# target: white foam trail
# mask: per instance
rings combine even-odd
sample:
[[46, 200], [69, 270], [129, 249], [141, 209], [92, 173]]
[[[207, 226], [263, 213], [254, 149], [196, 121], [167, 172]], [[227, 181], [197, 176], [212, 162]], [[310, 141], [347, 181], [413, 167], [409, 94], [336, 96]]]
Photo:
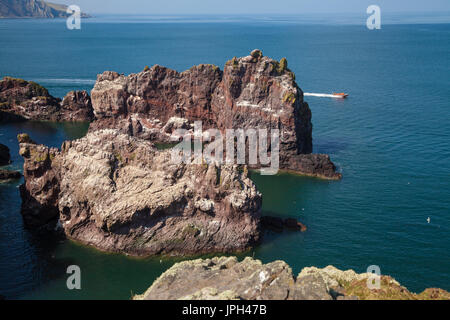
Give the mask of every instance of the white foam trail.
[[304, 93], [304, 96], [309, 96], [320, 97], [337, 98], [341, 98], [342, 100], [343, 96], [342, 96], [331, 94], [314, 93]]
[[86, 79], [31, 79], [30, 81], [38, 82], [53, 83], [76, 84], [95, 84], [96, 80]]

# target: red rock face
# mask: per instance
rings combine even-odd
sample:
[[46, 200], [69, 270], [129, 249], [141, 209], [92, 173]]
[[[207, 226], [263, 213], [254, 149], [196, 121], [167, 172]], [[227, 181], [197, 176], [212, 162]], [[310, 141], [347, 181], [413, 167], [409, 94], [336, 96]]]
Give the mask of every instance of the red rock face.
[[90, 121], [94, 119], [94, 116], [91, 101], [89, 94], [85, 91], [70, 91], [64, 98], [61, 103], [61, 114], [59, 118], [65, 121], [70, 121], [74, 122], [79, 121]]
[[93, 112], [90, 97], [86, 91], [70, 91], [63, 101], [50, 95], [47, 89], [34, 82], [31, 82], [20, 79], [5, 77], [0, 83], [0, 121], [34, 120], [55, 121], [89, 121], [93, 120]]
[[33, 82], [29, 82], [21, 79], [6, 77], [0, 82], [0, 109], [3, 111], [25, 119], [42, 120], [49, 120], [54, 119], [60, 108], [59, 104], [59, 100], [51, 96], [45, 88]]
[[[264, 56], [256, 49], [249, 57], [234, 58], [226, 63], [224, 71], [213, 65], [199, 65], [181, 73], [156, 65], [145, 71], [127, 76], [108, 71], [100, 75], [91, 93], [92, 103], [96, 120], [91, 124], [90, 131], [106, 128], [116, 128], [123, 132], [154, 141], [165, 142], [169, 141], [172, 130], [167, 130], [175, 120], [187, 122], [186, 127], [191, 128], [194, 121], [202, 120], [203, 129], [216, 128], [224, 132], [229, 129], [279, 129], [281, 137], [280, 146], [280, 164], [282, 169], [286, 169], [309, 175], [335, 179], [340, 177], [331, 161], [324, 155], [308, 156], [306, 162], [304, 156], [312, 153], [312, 135], [311, 112], [308, 105], [303, 99], [303, 93], [296, 83], [294, 74], [289, 70], [285, 59], [279, 62]], [[325, 171], [317, 171], [323, 167], [327, 167]], [[319, 163], [310, 163], [319, 159]]]

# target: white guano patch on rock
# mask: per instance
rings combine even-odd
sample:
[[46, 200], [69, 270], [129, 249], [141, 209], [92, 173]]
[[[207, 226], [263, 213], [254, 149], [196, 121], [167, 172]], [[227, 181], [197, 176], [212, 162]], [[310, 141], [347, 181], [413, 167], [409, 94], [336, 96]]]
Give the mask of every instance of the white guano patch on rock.
[[261, 271], [259, 275], [260, 282], [263, 283], [268, 279], [268, 275], [266, 271]]
[[195, 208], [196, 208], [204, 212], [213, 212], [214, 210], [215, 205], [214, 201], [206, 199], [202, 199], [195, 202]]

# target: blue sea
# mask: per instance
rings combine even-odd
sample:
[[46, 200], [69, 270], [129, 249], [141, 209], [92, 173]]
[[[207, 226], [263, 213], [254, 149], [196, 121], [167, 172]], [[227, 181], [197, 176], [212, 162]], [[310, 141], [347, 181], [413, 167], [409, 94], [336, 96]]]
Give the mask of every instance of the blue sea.
[[[83, 20], [81, 30], [68, 30], [64, 20], [0, 20], [0, 74], [37, 81], [54, 95], [61, 97], [71, 90], [91, 90], [99, 73], [108, 69], [127, 74], [141, 71], [147, 65], [159, 64], [181, 71], [203, 62], [222, 66], [231, 57], [247, 55], [257, 47], [266, 55], [278, 59], [286, 57], [302, 91], [316, 93], [348, 92], [348, 100], [307, 97], [313, 116], [314, 152], [329, 154], [343, 175], [342, 181], [329, 181], [284, 174], [276, 176], [252, 176], [262, 193], [264, 214], [296, 218], [308, 226], [308, 232], [267, 233], [262, 244], [247, 254], [266, 262], [284, 259], [297, 274], [305, 266], [324, 267], [328, 265], [364, 272], [370, 265], [378, 265], [382, 273], [390, 275], [415, 293], [430, 287], [450, 288], [450, 15], [390, 16], [379, 30], [367, 30], [364, 17], [338, 17], [306, 16], [272, 17], [266, 16], [192, 17], [104, 16]], [[165, 257], [139, 259], [113, 254], [107, 254], [67, 241], [36, 237], [24, 229], [20, 213], [20, 197], [18, 183], [0, 184], [0, 294], [9, 299], [92, 299], [96, 298], [127, 299], [134, 293], [141, 293], [165, 270], [180, 259]], [[0, 142], [9, 146], [13, 156], [12, 168], [20, 169], [23, 163], [18, 154], [16, 135], [25, 131], [38, 142], [57, 147], [65, 140], [78, 138], [86, 134], [87, 124], [28, 123], [0, 125]], [[82, 269], [82, 290], [69, 291], [66, 287], [66, 268], [74, 263]]]

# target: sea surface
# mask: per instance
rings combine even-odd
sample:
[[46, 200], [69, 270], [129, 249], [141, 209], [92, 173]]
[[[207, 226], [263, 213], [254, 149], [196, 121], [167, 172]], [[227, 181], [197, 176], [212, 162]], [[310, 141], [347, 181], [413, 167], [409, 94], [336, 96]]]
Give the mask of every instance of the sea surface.
[[[328, 181], [285, 174], [269, 177], [251, 176], [264, 196], [263, 207], [265, 214], [296, 218], [308, 226], [308, 232], [267, 233], [260, 246], [246, 254], [267, 262], [279, 259], [285, 260], [297, 274], [305, 266], [324, 267], [328, 265], [364, 272], [370, 265], [378, 265], [382, 273], [390, 275], [415, 293], [434, 286], [450, 291], [450, 15], [435, 17], [431, 16], [415, 20], [413, 16], [403, 20], [394, 17], [379, 30], [367, 30], [364, 17], [328, 20], [318, 17], [257, 18], [241, 17], [224, 18], [210, 17], [99, 17], [83, 20], [81, 30], [68, 30], [64, 20], [0, 20], [0, 76], [13, 76], [36, 81], [48, 88], [53, 95], [61, 97], [71, 90], [91, 90], [99, 73], [109, 69], [126, 74], [140, 72], [147, 65], [157, 64], [183, 71], [196, 64], [209, 63], [221, 66], [234, 56], [244, 56], [258, 47], [265, 55], [278, 59], [286, 57], [299, 85], [305, 92], [318, 93], [346, 92], [351, 95], [347, 100], [307, 97], [313, 116], [314, 152], [329, 153], [343, 175], [342, 181]], [[128, 299], [135, 293], [141, 293], [165, 270], [180, 259], [165, 257], [141, 259], [105, 253], [70, 242], [36, 237], [24, 229], [20, 213], [19, 183], [0, 184], [0, 294], [9, 299], [59, 299], [92, 298]], [[57, 147], [65, 140], [82, 137], [86, 132], [88, 124], [25, 123], [0, 125], [0, 142], [9, 146], [13, 157], [11, 168], [21, 169], [23, 163], [18, 153], [16, 134], [25, 132], [38, 142]], [[82, 290], [69, 291], [66, 287], [68, 265], [80, 265], [82, 277]]]

